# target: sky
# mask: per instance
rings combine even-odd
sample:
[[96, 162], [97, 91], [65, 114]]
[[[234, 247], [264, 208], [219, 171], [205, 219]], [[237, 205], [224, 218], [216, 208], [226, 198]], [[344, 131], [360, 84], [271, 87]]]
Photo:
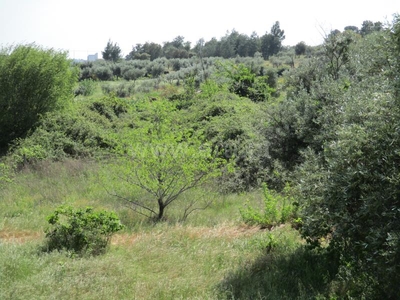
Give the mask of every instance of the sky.
[[199, 1], [179, 0], [47, 0], [0, 0], [0, 47], [7, 47], [12, 45], [34, 43], [43, 47], [68, 52], [70, 58], [86, 59], [89, 54], [101, 53], [109, 40], [119, 45], [125, 57], [137, 43], [154, 42], [161, 44], [181, 35], [193, 45], [201, 38], [207, 41], [214, 37], [218, 39], [234, 29], [240, 33], [250, 35], [254, 32], [261, 36], [268, 32], [276, 21], [280, 21], [280, 28], [285, 31], [284, 45], [294, 45], [303, 40], [308, 45], [317, 45], [322, 43], [324, 34], [336, 29], [343, 31], [345, 26], [352, 25], [360, 28], [363, 21], [367, 20], [384, 22], [393, 20], [393, 15], [400, 12], [400, 0], [390, 0], [371, 1], [365, 0], [337, 0], [333, 1], [317, 0], [246, 0], [242, 1], [230, 0], [203, 0]]

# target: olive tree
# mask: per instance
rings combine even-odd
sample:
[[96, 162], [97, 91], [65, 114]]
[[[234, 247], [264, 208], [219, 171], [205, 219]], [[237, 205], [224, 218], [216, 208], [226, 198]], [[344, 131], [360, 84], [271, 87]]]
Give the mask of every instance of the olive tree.
[[349, 52], [355, 79], [349, 82], [350, 87], [343, 86], [342, 103], [337, 109], [325, 112], [336, 116], [336, 122], [329, 123], [333, 129], [330, 139], [325, 139], [322, 152], [316, 153], [310, 149], [305, 154], [306, 161], [299, 169], [299, 187], [303, 195], [301, 206], [302, 224], [301, 233], [311, 245], [319, 246], [322, 241], [328, 241], [328, 250], [336, 255], [343, 291], [350, 297], [373, 299], [396, 299], [400, 293], [399, 283], [400, 265], [400, 154], [400, 139], [399, 122], [400, 118], [398, 86], [399, 82], [399, 57], [400, 23], [398, 19], [394, 26], [389, 30], [361, 40], [355, 49], [356, 53]]

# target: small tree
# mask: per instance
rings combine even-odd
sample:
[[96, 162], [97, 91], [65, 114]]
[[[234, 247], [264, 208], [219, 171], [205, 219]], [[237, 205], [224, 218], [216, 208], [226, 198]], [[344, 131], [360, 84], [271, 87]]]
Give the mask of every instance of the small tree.
[[328, 59], [329, 69], [330, 74], [336, 81], [339, 77], [339, 73], [342, 67], [348, 63], [349, 59], [349, 52], [350, 46], [355, 40], [354, 33], [350, 31], [346, 31], [343, 33], [338, 33], [332, 32], [325, 40], [324, 45], [326, 58]]
[[63, 106], [67, 101], [73, 97], [73, 87], [76, 82], [78, 74], [71, 67], [65, 53], [57, 52], [51, 49], [47, 50], [32, 44], [33, 45], [22, 45], [9, 49], [4, 49], [0, 51], [0, 148], [7, 147], [8, 143], [13, 140], [24, 136], [31, 129], [36, 125], [41, 115], [54, 110]]
[[277, 20], [277, 22], [275, 22], [271, 29], [271, 33], [267, 33], [261, 37], [261, 52], [264, 58], [267, 59], [271, 56], [278, 53], [282, 48], [282, 42], [285, 38], [284, 32], [285, 31], [280, 29], [280, 24]]
[[[128, 202], [132, 209], [141, 214], [159, 221], [164, 218], [166, 208], [175, 201], [185, 192], [201, 185], [209, 179], [218, 175], [223, 161], [212, 157], [211, 147], [190, 134], [178, 126], [176, 120], [177, 116], [174, 111], [174, 106], [166, 102], [155, 101], [139, 109], [144, 112], [141, 127], [129, 132], [121, 148], [124, 155], [122, 159], [122, 179], [134, 188], [141, 190], [151, 197], [150, 201], [144, 199], [127, 198], [116, 194], [116, 196]], [[195, 201], [185, 204], [184, 218], [194, 210]]]
[[111, 42], [113, 41], [109, 40], [103, 52], [102, 51], [102, 56], [104, 60], [108, 61], [117, 62], [120, 58], [121, 60], [121, 50], [117, 43], [113, 43]]
[[306, 51], [307, 46], [305, 42], [302, 41], [297, 44], [296, 43], [295, 50], [295, 54], [299, 56], [300, 55], [304, 55]]

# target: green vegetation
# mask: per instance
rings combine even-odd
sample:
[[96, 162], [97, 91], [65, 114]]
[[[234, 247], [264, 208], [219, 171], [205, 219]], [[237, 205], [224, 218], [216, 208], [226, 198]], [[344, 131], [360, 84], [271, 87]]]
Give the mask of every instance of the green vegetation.
[[[14, 129], [6, 133], [0, 165], [0, 298], [39, 299], [53, 297], [69, 299], [80, 297], [91, 299], [395, 299], [399, 296], [400, 236], [400, 167], [399, 119], [400, 21], [397, 15], [390, 25], [365, 21], [360, 29], [350, 25], [342, 32], [335, 30], [328, 34], [322, 45], [313, 47], [300, 43], [292, 47], [280, 47], [285, 34], [277, 21], [266, 36], [246, 36], [233, 31], [221, 40], [199, 41], [194, 48], [180, 36], [162, 46], [152, 43], [136, 45], [126, 60], [120, 58], [74, 65], [62, 63], [67, 81], [50, 80], [46, 91], [64, 91], [35, 115], [36, 119], [17, 135]], [[31, 55], [21, 56], [20, 51], [46, 58], [51, 54], [65, 62], [65, 56], [30, 45], [1, 53], [0, 78], [8, 78], [5, 66], [18, 54], [14, 76], [21, 75], [22, 82], [32, 87]], [[9, 110], [23, 111], [25, 106], [19, 103], [7, 102]], [[80, 71], [78, 83], [74, 81], [76, 66]], [[12, 116], [5, 113], [0, 121], [9, 121]], [[38, 99], [28, 92], [25, 99]], [[109, 41], [108, 48], [119, 47]], [[43, 92], [41, 84], [35, 93]]]
[[117, 43], [113, 43], [111, 42], [113, 41], [109, 40], [102, 54], [103, 59], [107, 61], [117, 62], [121, 57], [121, 50]]
[[76, 254], [81, 255], [89, 254], [90, 255], [98, 255], [104, 253], [110, 241], [112, 234], [124, 228], [115, 214], [107, 211], [93, 212], [93, 208], [89, 207], [82, 209], [75, 210], [71, 207], [58, 207], [55, 212], [47, 217], [48, 223], [52, 225], [52, 229], [49, 229], [46, 234], [46, 242], [45, 251], [52, 251], [57, 250], [61, 251], [64, 250], [72, 255]]
[[[140, 111], [141, 125], [134, 130], [128, 129], [127, 134], [122, 134], [119, 149], [122, 159], [116, 172], [119, 178], [135, 188], [139, 188], [152, 196], [157, 204], [157, 209], [147, 201], [145, 196], [141, 195], [142, 199], [138, 199], [134, 196], [130, 196], [126, 201], [132, 204], [132, 208], [136, 211], [161, 221], [164, 217], [165, 209], [185, 192], [202, 185], [208, 180], [219, 175], [221, 169], [227, 163], [213, 156], [211, 146], [203, 142], [190, 131], [185, 130], [179, 122], [179, 116], [173, 104], [160, 101], [154, 101], [149, 104], [139, 105], [136, 109]], [[184, 211], [183, 220], [193, 211], [195, 201], [191, 200], [188, 204], [182, 204]], [[131, 194], [136, 195], [141, 194], [134, 190]]]
[[75, 83], [77, 73], [70, 66], [70, 64], [66, 57], [66, 53], [59, 53], [52, 50], [45, 50], [35, 45], [21, 45], [14, 48], [4, 49], [0, 50], [0, 126], [0, 149], [6, 149], [9, 143], [13, 140], [17, 138], [25, 137], [29, 130], [33, 129], [42, 116], [48, 112], [56, 110], [68, 104], [72, 97], [72, 87]]
[[263, 209], [255, 208], [246, 203], [244, 208], [240, 210], [241, 215], [245, 223], [253, 225], [258, 225], [264, 228], [271, 228], [278, 225], [287, 223], [291, 221], [298, 223], [302, 221], [296, 218], [296, 205], [298, 205], [290, 194], [290, 187], [287, 185], [281, 194], [274, 193], [273, 191], [269, 190], [266, 184], [263, 184], [262, 188], [264, 197], [263, 202]]

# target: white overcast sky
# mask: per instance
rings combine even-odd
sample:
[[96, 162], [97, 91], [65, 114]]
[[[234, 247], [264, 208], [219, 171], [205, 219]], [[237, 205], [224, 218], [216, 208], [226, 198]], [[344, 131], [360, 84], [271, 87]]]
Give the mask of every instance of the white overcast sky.
[[0, 46], [7, 46], [24, 43], [35, 43], [44, 47], [69, 51], [70, 57], [86, 59], [88, 54], [101, 53], [109, 39], [119, 44], [125, 56], [138, 43], [152, 42], [161, 43], [172, 40], [180, 34], [193, 44], [202, 37], [207, 41], [213, 37], [220, 38], [233, 29], [241, 33], [249, 35], [254, 31], [260, 36], [270, 30], [275, 21], [279, 21], [281, 29], [285, 31], [285, 45], [294, 45], [303, 40], [308, 45], [321, 44], [323, 33], [335, 29], [341, 30], [348, 25], [360, 27], [364, 20], [385, 22], [393, 20], [393, 14], [400, 12], [400, 0], [337, 0], [333, 1], [317, 0], [241, 0], [201, 0], [197, 1], [181, 0], [21, 0], [0, 0]]

